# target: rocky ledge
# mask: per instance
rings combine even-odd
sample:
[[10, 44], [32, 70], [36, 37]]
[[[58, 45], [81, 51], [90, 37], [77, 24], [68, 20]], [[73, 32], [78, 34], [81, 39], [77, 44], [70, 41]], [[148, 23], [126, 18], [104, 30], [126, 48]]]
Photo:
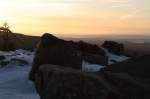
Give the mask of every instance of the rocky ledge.
[[[150, 68], [149, 70], [150, 63], [149, 61], [150, 57], [146, 56], [140, 57], [142, 58], [131, 59], [124, 62], [118, 63], [108, 66], [102, 70], [97, 72], [90, 73], [82, 72], [81, 67], [83, 60], [85, 60], [91, 63], [102, 64], [106, 65], [108, 61], [107, 57], [105, 52], [96, 45], [94, 45], [83, 42], [64, 41], [50, 34], [46, 34], [42, 36], [41, 41], [38, 46], [34, 59], [32, 68], [30, 74], [30, 78], [35, 84], [37, 91], [42, 99], [150, 99], [150, 93], [149, 78], [149, 74]], [[145, 72], [147, 74], [144, 74], [144, 70]]]

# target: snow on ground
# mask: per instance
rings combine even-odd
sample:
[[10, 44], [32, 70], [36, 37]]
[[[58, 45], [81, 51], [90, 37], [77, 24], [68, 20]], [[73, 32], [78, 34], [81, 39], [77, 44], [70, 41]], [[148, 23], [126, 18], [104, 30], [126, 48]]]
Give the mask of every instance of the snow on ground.
[[[32, 61], [33, 61], [34, 54], [35, 53], [24, 50], [19, 49], [19, 50], [7, 52], [0, 51], [0, 56], [5, 56], [5, 59], [1, 59], [0, 62], [0, 99], [40, 99], [40, 98], [36, 92], [34, 85], [31, 81], [28, 80], [28, 75], [31, 68]], [[94, 72], [98, 71], [103, 68], [106, 66], [104, 66], [95, 64], [91, 64], [85, 61], [83, 61], [82, 66], [82, 71], [85, 72]], [[109, 62], [107, 63], [112, 64], [116, 62], [120, 62], [129, 59], [129, 57], [124, 56], [120, 56], [109, 53], [107, 52], [109, 51], [105, 50], [109, 58]], [[5, 65], [7, 66], [2, 66], [2, 64]]]
[[0, 56], [5, 56], [5, 58], [7, 58], [2, 61], [7, 61], [12, 62], [12, 60], [22, 60], [27, 62], [29, 66], [30, 65], [31, 65], [33, 60], [33, 56], [34, 54], [35, 53], [24, 50], [19, 49], [19, 50], [7, 52], [0, 51]]
[[36, 91], [32, 82], [28, 80], [28, 73], [30, 69], [30, 66], [26, 66], [22, 67], [18, 66], [9, 66], [11, 65], [8, 66], [4, 68], [0, 69], [0, 99], [40, 99], [37, 93], [36, 92]]
[[105, 67], [105, 66], [95, 64], [91, 64], [85, 61], [83, 61], [82, 66], [82, 71], [85, 72], [96, 72]]
[[113, 63], [120, 62], [130, 59], [130, 57], [125, 56], [121, 55], [117, 55], [107, 52], [109, 51], [105, 48], [101, 47], [100, 48], [105, 51], [106, 55], [107, 57], [108, 55], [108, 65], [115, 64]]
[[[33, 53], [27, 51], [21, 50], [15, 50], [17, 51], [5, 52], [0, 51], [0, 55], [3, 55], [7, 58], [3, 60], [5, 61], [9, 61], [9, 64], [7, 66], [3, 67], [0, 68], [0, 99], [40, 99], [40, 98], [36, 92], [34, 85], [31, 81], [28, 80], [28, 75], [31, 68], [30, 64], [32, 63], [33, 55]], [[13, 59], [19, 59], [24, 60], [28, 62], [28, 64], [22, 65], [19, 64], [19, 62], [14, 62], [10, 61]]]
[[115, 55], [110, 53], [108, 57], [108, 63], [109, 65], [113, 64], [117, 62], [120, 62], [130, 59], [129, 57], [120, 55]]

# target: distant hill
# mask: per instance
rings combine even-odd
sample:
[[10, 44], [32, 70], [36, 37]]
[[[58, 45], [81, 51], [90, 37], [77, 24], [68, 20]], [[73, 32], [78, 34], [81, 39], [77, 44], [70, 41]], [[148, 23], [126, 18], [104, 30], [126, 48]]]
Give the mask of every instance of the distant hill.
[[[95, 44], [102, 45], [105, 40], [110, 40], [122, 43], [125, 45], [125, 53], [129, 54], [130, 56], [130, 54], [145, 55], [150, 54], [150, 40], [146, 38], [147, 39], [142, 39], [142, 40], [140, 39], [138, 40], [139, 36], [135, 39], [130, 39], [134, 37], [135, 36], [128, 36], [125, 38], [130, 37], [127, 39], [116, 39], [118, 38], [113, 36], [107, 35], [103, 36], [102, 34], [102, 36], [94, 37], [93, 36], [83, 37], [84, 36], [79, 37], [73, 36], [75, 37], [66, 37], [60, 36], [60, 38], [67, 40], [79, 41], [82, 40], [89, 43]], [[40, 37], [38, 36], [33, 36], [25, 35], [22, 33], [14, 33], [17, 37], [21, 39], [21, 41], [17, 39], [15, 39], [17, 38], [11, 35], [11, 34], [9, 35], [11, 39], [15, 46], [15, 48], [30, 49], [34, 49], [37, 43], [40, 39]], [[0, 50], [2, 47], [3, 42], [2, 39], [2, 35], [0, 32]], [[145, 43], [131, 43], [133, 42], [137, 42], [135, 41], [148, 41]], [[145, 38], [145, 36], [140, 36], [143, 38]], [[23, 45], [21, 42], [22, 40], [24, 43]]]
[[[40, 37], [38, 36], [30, 36], [19, 33], [15, 33], [7, 35], [9, 36], [11, 42], [13, 42], [13, 44], [16, 49], [20, 49], [21, 48], [22, 49], [33, 50], [40, 39]], [[4, 42], [3, 41], [3, 37], [2, 39], [3, 35], [2, 37], [3, 34], [0, 33], [0, 48], [2, 48]]]

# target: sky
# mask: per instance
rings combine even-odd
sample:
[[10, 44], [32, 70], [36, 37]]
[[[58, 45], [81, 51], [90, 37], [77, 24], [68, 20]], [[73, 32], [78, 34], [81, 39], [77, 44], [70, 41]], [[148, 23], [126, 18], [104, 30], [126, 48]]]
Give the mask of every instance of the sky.
[[44, 33], [48, 33], [64, 35], [90, 35], [117, 34], [122, 35], [126, 34], [128, 35], [132, 34], [136, 35], [140, 34], [141, 35], [150, 35], [150, 0], [0, 0], [0, 22], [1, 26], [6, 20], [8, 22], [13, 32], [22, 33], [29, 35], [41, 35]]

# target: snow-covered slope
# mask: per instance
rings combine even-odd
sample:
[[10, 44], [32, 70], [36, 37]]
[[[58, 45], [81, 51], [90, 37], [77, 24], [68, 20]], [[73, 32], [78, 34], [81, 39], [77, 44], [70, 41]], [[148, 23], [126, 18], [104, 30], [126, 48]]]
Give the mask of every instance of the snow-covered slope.
[[[40, 98], [36, 92], [36, 91], [32, 82], [28, 80], [28, 74], [30, 70], [31, 66], [30, 65], [32, 61], [33, 57], [33, 53], [27, 51], [21, 50], [15, 50], [17, 51], [5, 52], [0, 52], [0, 55], [3, 55], [7, 58], [2, 61], [7, 61], [10, 63], [6, 65], [8, 66], [2, 67], [0, 69], [0, 99], [40, 99]], [[19, 63], [19, 60], [18, 62], [12, 61], [14, 62], [10, 61], [13, 59], [18, 59], [22, 60], [27, 61], [28, 64], [24, 64], [24, 65]]]
[[36, 91], [32, 82], [28, 80], [28, 73], [30, 69], [30, 67], [28, 66], [21, 67], [17, 66], [7, 66], [7, 67], [0, 69], [0, 99], [40, 99], [37, 93], [36, 92]]

